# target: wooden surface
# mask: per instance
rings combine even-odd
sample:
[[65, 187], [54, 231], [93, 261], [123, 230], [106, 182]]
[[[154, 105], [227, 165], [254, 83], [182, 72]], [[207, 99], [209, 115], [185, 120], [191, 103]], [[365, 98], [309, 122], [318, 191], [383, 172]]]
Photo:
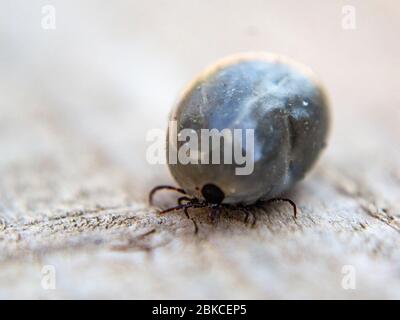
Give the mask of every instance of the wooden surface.
[[[359, 298], [400, 298], [400, 49], [398, 38], [400, 7], [395, 1], [351, 1], [356, 10], [356, 30], [342, 29], [342, 7], [348, 1], [314, 1], [200, 1], [118, 1], [100, 6], [96, 1], [54, 1], [57, 17], [57, 29], [44, 31], [40, 25], [42, 1], [2, 1], [0, 13], [0, 151], [0, 298]], [[331, 101], [333, 120], [329, 146], [313, 172], [290, 193], [300, 208], [299, 218], [295, 221], [287, 204], [272, 205], [256, 212], [257, 223], [253, 229], [239, 212], [225, 212], [216, 227], [209, 222], [206, 209], [191, 213], [199, 225], [199, 234], [194, 236], [192, 223], [181, 212], [160, 216], [146, 202], [148, 192], [154, 185], [172, 182], [166, 167], [146, 164], [146, 132], [152, 128], [165, 128], [168, 113], [184, 84], [206, 65], [227, 54], [250, 50], [265, 50], [283, 53], [311, 66], [320, 76], [326, 87]], [[43, 288], [43, 266], [53, 266], [56, 273], [56, 286], [53, 291]], [[355, 289], [346, 290], [342, 285], [349, 264], [355, 273]], [[162, 194], [157, 201], [163, 207], [174, 203], [174, 194]]]

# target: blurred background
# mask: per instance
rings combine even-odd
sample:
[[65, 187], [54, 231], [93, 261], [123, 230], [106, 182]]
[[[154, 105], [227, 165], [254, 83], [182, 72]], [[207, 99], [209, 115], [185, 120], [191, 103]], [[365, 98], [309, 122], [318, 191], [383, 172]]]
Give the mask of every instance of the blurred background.
[[192, 0], [107, 1], [0, 0], [0, 214], [7, 223], [25, 222], [41, 217], [51, 216], [67, 208], [80, 209], [95, 206], [145, 205], [148, 190], [156, 184], [172, 182], [165, 166], [149, 166], [145, 157], [147, 130], [155, 128], [166, 128], [168, 114], [184, 86], [207, 65], [224, 56], [243, 51], [270, 51], [286, 55], [311, 67], [318, 75], [326, 88], [331, 102], [333, 121], [330, 143], [321, 161], [322, 166], [333, 167], [352, 176], [364, 177], [371, 189], [385, 192], [386, 199], [392, 203], [399, 201], [398, 185], [400, 178], [400, 92], [399, 87], [400, 45], [398, 39], [400, 27], [400, 4], [396, 1], [351, 0], [335, 1], [301, 0], [202, 1]]

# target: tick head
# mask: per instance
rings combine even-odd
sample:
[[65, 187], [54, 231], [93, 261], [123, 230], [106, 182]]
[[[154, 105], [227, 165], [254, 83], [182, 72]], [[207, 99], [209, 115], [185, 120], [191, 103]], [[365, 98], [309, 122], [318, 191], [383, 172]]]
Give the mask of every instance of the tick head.
[[211, 204], [220, 204], [224, 201], [225, 196], [224, 192], [217, 186], [209, 183], [209, 184], [204, 185], [201, 190], [202, 195], [207, 202]]

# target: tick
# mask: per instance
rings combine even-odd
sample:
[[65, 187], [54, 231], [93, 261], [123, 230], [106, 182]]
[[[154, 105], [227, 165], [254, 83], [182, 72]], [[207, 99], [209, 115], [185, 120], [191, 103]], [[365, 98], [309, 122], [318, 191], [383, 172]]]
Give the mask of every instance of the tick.
[[[167, 189], [176, 191], [184, 195], [178, 199], [178, 206], [161, 211], [163, 213], [183, 209], [187, 217], [189, 208], [210, 208], [210, 217], [215, 220], [223, 207], [238, 208], [248, 215], [247, 206], [275, 201], [285, 201], [292, 205], [295, 217], [297, 210], [294, 201], [281, 197], [311, 169], [326, 144], [329, 126], [329, 113], [327, 100], [323, 89], [312, 72], [306, 67], [279, 55], [264, 53], [250, 53], [234, 55], [221, 60], [198, 76], [187, 88], [171, 114], [170, 121], [176, 121], [178, 130], [189, 129], [199, 134], [204, 129], [254, 130], [253, 171], [249, 175], [237, 175], [238, 163], [178, 163], [168, 163], [171, 174], [180, 187], [166, 186], [158, 186], [150, 192], [150, 204], [154, 195], [158, 190]], [[178, 141], [176, 145], [167, 144], [167, 155], [171, 147], [177, 148], [186, 142]], [[204, 156], [212, 151], [210, 146], [208, 150], [199, 150]], [[172, 133], [170, 129], [167, 134], [169, 142]], [[221, 153], [226, 152], [221, 144]]]

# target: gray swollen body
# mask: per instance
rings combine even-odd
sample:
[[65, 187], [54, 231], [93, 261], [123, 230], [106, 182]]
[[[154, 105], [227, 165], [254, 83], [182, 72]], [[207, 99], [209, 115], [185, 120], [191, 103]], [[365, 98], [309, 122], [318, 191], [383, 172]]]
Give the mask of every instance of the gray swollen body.
[[[251, 174], [238, 176], [236, 168], [244, 165], [235, 162], [225, 163], [222, 149], [220, 164], [196, 164], [168, 163], [171, 173], [179, 185], [189, 194], [200, 199], [204, 199], [203, 186], [212, 185], [220, 189], [224, 195], [222, 203], [235, 204], [251, 204], [259, 200], [267, 200], [278, 196], [287, 191], [307, 173], [316, 161], [321, 151], [325, 147], [329, 126], [329, 116], [327, 100], [323, 90], [313, 74], [309, 69], [290, 60], [277, 55], [260, 53], [242, 54], [226, 58], [202, 73], [184, 92], [182, 97], [170, 117], [170, 121], [176, 121], [178, 132], [184, 129], [191, 129], [201, 136], [201, 129], [231, 129], [254, 130], [253, 169]], [[172, 147], [179, 149], [185, 142], [178, 142]], [[209, 153], [215, 152], [210, 144]]]

